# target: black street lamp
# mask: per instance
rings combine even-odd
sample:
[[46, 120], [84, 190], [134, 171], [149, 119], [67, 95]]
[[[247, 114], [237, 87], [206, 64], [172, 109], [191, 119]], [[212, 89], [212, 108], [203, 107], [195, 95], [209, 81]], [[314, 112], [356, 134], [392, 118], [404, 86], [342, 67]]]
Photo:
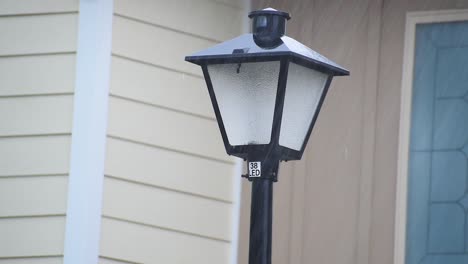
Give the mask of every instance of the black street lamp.
[[284, 35], [286, 20], [290, 19], [289, 14], [270, 8], [254, 11], [248, 15], [252, 20], [252, 34], [246, 34], [186, 57], [185, 60], [201, 66], [227, 153], [248, 160], [248, 174], [244, 176], [253, 182], [252, 192], [249, 264], [271, 264], [272, 183], [277, 181], [279, 161], [297, 160], [301, 158], [333, 77], [337, 76], [350, 75], [348, 71], [297, 41]]

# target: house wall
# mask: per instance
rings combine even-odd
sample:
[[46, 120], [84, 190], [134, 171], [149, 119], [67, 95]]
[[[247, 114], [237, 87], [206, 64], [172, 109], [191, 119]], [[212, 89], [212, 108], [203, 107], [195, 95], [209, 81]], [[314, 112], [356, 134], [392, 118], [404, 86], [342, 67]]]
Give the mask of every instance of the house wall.
[[30, 263], [53, 264], [62, 262], [66, 210], [67, 184], [72, 123], [78, 7], [78, 0], [17, 1], [8, 0], [0, 2], [0, 235], [0, 263]]
[[[389, 264], [393, 262], [394, 226], [395, 211], [398, 137], [400, 105], [399, 106], [402, 67], [405, 19], [406, 12], [415, 11], [468, 8], [468, 2], [463, 0], [454, 1], [420, 0], [416, 1], [394, 0], [311, 1], [253, 0], [253, 8], [272, 7], [290, 12], [292, 17], [287, 26], [287, 34], [302, 42], [349, 69], [352, 76], [338, 78], [334, 81], [308, 145], [305, 155], [301, 161], [282, 164], [279, 182], [275, 185], [273, 248], [273, 263], [330, 263]], [[248, 249], [249, 183], [243, 183], [244, 198], [242, 206], [240, 252], [239, 263], [246, 263]]]
[[226, 155], [200, 68], [184, 61], [184, 56], [240, 34], [246, 14], [243, 1], [189, 0], [158, 1], [142, 0], [115, 0], [114, 8], [109, 115], [103, 201], [100, 251], [101, 263], [228, 263], [232, 257], [233, 221], [236, 208], [235, 182], [240, 176], [235, 170], [235, 160]]
[[379, 263], [388, 264], [393, 263], [394, 228], [396, 193], [396, 184], [398, 149], [398, 136], [400, 109], [401, 81], [402, 74], [405, 26], [405, 12], [451, 9], [468, 9], [468, 1], [463, 0], [431, 1], [418, 0], [412, 1], [393, 0], [386, 2], [383, 10], [382, 21], [381, 62], [379, 66], [379, 76], [377, 106], [376, 143], [375, 148], [375, 171], [372, 219], [372, 231], [370, 253], [370, 263]]

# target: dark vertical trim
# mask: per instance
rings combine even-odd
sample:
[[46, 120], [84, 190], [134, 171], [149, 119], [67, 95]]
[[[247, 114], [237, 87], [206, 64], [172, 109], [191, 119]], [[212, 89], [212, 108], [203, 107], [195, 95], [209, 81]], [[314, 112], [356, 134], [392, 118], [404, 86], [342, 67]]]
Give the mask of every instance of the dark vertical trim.
[[284, 105], [285, 93], [287, 83], [289, 64], [290, 59], [286, 58], [282, 58], [280, 62], [280, 68], [278, 81], [276, 99], [274, 113], [272, 128], [271, 142], [275, 146], [279, 146], [279, 141], [281, 125]]
[[227, 135], [222, 117], [219, 108], [214, 90], [207, 66], [206, 64], [202, 65], [202, 69], [205, 81], [206, 81], [207, 86], [209, 94], [213, 108], [217, 121], [226, 151], [229, 154], [232, 147], [229, 142]]

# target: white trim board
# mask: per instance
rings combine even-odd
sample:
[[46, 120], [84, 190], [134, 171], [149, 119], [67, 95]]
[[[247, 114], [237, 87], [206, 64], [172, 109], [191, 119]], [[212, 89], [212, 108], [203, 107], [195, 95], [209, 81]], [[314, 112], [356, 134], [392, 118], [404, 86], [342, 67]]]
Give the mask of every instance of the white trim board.
[[396, 195], [395, 231], [394, 252], [394, 264], [405, 264], [405, 259], [406, 228], [407, 208], [407, 194], [408, 188], [407, 184], [408, 172], [409, 150], [410, 131], [411, 119], [413, 73], [414, 63], [415, 41], [416, 26], [419, 24], [448, 22], [463, 21], [468, 20], [468, 9], [446, 10], [434, 11], [412, 12], [407, 13], [406, 22], [402, 80], [401, 91], [400, 121], [399, 132], [398, 161], [398, 169]]
[[101, 215], [107, 122], [112, 34], [113, 0], [80, 0], [79, 11], [78, 46], [76, 60], [76, 74], [74, 100], [73, 127], [72, 133], [71, 154], [65, 238], [64, 264], [98, 264]]
[[[231, 247], [231, 255], [230, 264], [237, 264], [238, 262], [239, 249], [240, 223], [241, 214], [242, 194], [242, 179], [241, 175], [243, 174], [244, 166], [244, 161], [241, 159], [236, 159], [234, 170], [234, 183], [233, 187], [234, 199], [232, 217], [232, 225], [231, 230], [232, 234]], [[249, 19], [245, 15], [243, 22], [242, 29], [242, 33], [248, 33], [250, 30], [250, 26]], [[250, 12], [252, 4], [251, 5], [251, 0], [242, 0], [242, 4], [244, 13]]]

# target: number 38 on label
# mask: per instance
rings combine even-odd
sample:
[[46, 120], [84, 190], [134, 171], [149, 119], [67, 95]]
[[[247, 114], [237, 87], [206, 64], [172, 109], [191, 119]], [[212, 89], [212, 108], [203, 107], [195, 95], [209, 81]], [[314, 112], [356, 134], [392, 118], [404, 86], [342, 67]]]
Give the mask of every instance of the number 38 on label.
[[248, 163], [249, 177], [260, 177], [261, 175], [261, 162], [250, 162]]

